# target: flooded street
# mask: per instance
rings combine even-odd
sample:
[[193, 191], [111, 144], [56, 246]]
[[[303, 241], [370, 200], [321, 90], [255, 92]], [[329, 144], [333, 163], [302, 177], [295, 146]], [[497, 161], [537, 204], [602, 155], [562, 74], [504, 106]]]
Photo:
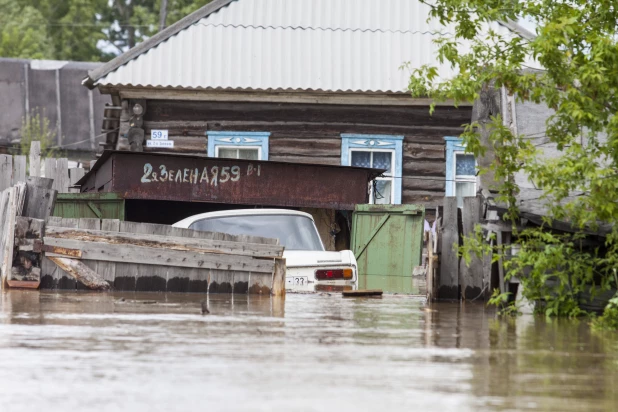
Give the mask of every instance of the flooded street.
[[200, 295], [178, 294], [106, 294], [9, 291], [0, 294], [0, 392], [3, 411], [169, 411], [173, 410], [260, 411], [287, 411], [432, 410], [447, 411], [496, 410], [609, 411], [618, 409], [618, 341], [615, 336], [592, 334], [585, 322], [563, 320], [550, 322], [528, 316], [499, 321], [484, 305], [435, 304], [428, 308], [422, 299], [399, 296], [376, 298], [343, 298], [338, 294], [288, 294], [285, 301], [243, 296], [210, 295], [209, 315], [201, 316]]

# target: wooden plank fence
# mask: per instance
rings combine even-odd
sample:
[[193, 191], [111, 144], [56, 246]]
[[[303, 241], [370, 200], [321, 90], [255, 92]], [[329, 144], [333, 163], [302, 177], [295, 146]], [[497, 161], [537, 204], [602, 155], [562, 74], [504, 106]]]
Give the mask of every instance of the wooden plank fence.
[[[40, 154], [40, 142], [35, 141], [31, 143], [30, 153], [28, 158], [24, 155], [0, 155], [0, 192], [20, 182], [25, 182], [28, 177], [44, 177], [53, 179], [53, 186], [50, 188], [55, 190], [59, 193], [68, 193], [79, 192], [79, 189], [73, 187], [79, 179], [85, 175], [85, 168], [68, 168], [68, 159], [64, 158], [49, 158], [41, 159]], [[26, 173], [28, 160], [29, 162], [28, 174]]]
[[[220, 293], [283, 294], [285, 289], [285, 262], [282, 258], [283, 250], [276, 239], [232, 235], [175, 228], [165, 225], [92, 219], [70, 219], [50, 216], [43, 241], [47, 260], [58, 258], [78, 259], [116, 290], [133, 291]], [[75, 279], [75, 274], [68, 273], [52, 261], [43, 265], [41, 288], [58, 289], [78, 289], [87, 287]]]

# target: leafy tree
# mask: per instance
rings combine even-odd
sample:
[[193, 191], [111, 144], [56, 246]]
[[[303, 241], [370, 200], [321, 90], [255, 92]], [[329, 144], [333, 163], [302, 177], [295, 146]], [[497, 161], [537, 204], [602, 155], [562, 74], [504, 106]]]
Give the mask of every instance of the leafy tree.
[[0, 0], [0, 32], [0, 56], [6, 57], [39, 59], [50, 58], [53, 54], [51, 43], [48, 38], [45, 29], [45, 20], [43, 16], [36, 8], [29, 6], [21, 5], [11, 0]]
[[[487, 87], [502, 87], [521, 102], [527, 101], [547, 105], [555, 112], [547, 121], [545, 137], [559, 149], [559, 157], [548, 159], [539, 147], [535, 147], [530, 136], [516, 135], [496, 115], [489, 124], [471, 123], [462, 136], [469, 152], [481, 158], [491, 146], [496, 156], [484, 169], [494, 174], [501, 199], [510, 205], [507, 217], [515, 221], [519, 212], [516, 200], [518, 189], [513, 178], [516, 173], [523, 173], [543, 191], [543, 197], [552, 208], [547, 218], [568, 221], [580, 232], [573, 235], [556, 234], [542, 229], [527, 229], [517, 234], [521, 252], [510, 262], [509, 277], [528, 269], [531, 274], [520, 278], [528, 299], [545, 302], [543, 309], [547, 315], [579, 315], [579, 295], [591, 286], [597, 291], [610, 289], [614, 282], [613, 269], [618, 263], [618, 108], [618, 51], [617, 34], [618, 8], [613, 0], [434, 0], [426, 3], [431, 9], [430, 17], [449, 27], [452, 34], [438, 38], [438, 59], [454, 67], [457, 75], [450, 79], [439, 79], [437, 68], [425, 66], [415, 71], [410, 79], [410, 89], [414, 95], [431, 97], [438, 101], [451, 98], [458, 102], [476, 101]], [[517, 21], [520, 17], [536, 25], [536, 36], [529, 39], [494, 29], [497, 21]], [[610, 224], [614, 228], [600, 249], [587, 247], [582, 241], [585, 229], [596, 229], [601, 222]], [[541, 71], [529, 70], [535, 63], [543, 66]]]
[[[160, 0], [0, 0], [0, 56], [7, 57], [85, 61], [107, 61], [153, 35], [158, 31]], [[167, 25], [171, 24], [210, 2], [212, 0], [168, 0]]]

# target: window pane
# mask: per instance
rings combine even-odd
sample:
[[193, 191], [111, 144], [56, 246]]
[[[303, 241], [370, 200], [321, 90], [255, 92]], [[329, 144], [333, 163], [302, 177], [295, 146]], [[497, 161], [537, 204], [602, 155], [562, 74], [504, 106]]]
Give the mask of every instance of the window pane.
[[473, 182], [456, 182], [456, 190], [457, 204], [459, 208], [463, 207], [463, 197], [471, 197], [476, 196], [476, 184]]
[[392, 152], [373, 152], [373, 167], [380, 169], [386, 169], [386, 174], [391, 174], [392, 162]]
[[391, 198], [391, 194], [392, 182], [391, 180], [376, 180], [375, 189], [373, 196], [374, 204], [392, 204]]
[[238, 159], [254, 160], [258, 160], [258, 149], [238, 149], [239, 155]]
[[237, 149], [223, 148], [219, 148], [218, 153], [218, 157], [221, 158], [231, 158], [235, 159], [238, 158], [238, 151]]
[[456, 175], [459, 176], [465, 175], [472, 176], [476, 175], [475, 164], [475, 159], [473, 155], [469, 154], [456, 154]]
[[351, 166], [362, 167], [371, 168], [371, 153], [364, 151], [351, 151]]

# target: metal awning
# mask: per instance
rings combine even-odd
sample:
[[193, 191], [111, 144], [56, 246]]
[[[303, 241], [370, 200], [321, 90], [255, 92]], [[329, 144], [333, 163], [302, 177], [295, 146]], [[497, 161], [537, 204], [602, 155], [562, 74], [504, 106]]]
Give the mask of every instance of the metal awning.
[[309, 207], [345, 210], [353, 210], [356, 204], [368, 203], [368, 183], [384, 170], [353, 167], [215, 158], [195, 155], [117, 151], [105, 151], [91, 171], [78, 182], [82, 193], [99, 192], [114, 192], [127, 199], [183, 201], [290, 207]]

